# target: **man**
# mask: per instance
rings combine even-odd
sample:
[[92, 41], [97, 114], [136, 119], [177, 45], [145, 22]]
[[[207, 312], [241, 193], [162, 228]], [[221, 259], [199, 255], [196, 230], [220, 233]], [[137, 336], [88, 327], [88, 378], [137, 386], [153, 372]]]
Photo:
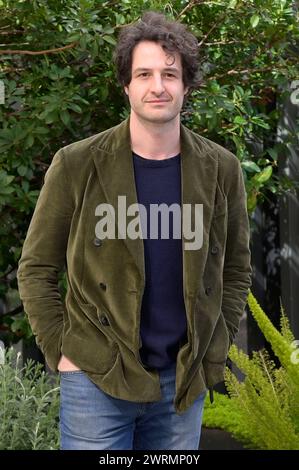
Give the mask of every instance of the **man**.
[[[123, 29], [115, 54], [118, 76], [130, 103], [130, 117], [111, 129], [60, 149], [50, 165], [28, 232], [18, 270], [20, 295], [37, 341], [51, 369], [61, 374], [61, 449], [198, 449], [204, 398], [207, 390], [222, 380], [229, 347], [238, 331], [239, 320], [244, 310], [251, 275], [246, 197], [239, 160], [226, 149], [192, 132], [180, 123], [180, 112], [184, 99], [197, 82], [197, 40], [182, 24], [169, 21], [161, 14], [147, 11], [140, 21]], [[63, 304], [59, 294], [57, 276], [65, 264], [69, 287]], [[171, 224], [165, 232], [165, 208]], [[158, 219], [153, 217], [156, 208], [161, 209]]]

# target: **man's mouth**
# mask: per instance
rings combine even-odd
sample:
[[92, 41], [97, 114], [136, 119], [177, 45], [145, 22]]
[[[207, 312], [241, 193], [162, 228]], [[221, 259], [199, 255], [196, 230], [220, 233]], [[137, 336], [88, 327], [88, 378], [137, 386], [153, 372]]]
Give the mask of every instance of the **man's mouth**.
[[163, 103], [171, 101], [169, 100], [153, 100], [149, 101], [146, 101], [146, 103]]

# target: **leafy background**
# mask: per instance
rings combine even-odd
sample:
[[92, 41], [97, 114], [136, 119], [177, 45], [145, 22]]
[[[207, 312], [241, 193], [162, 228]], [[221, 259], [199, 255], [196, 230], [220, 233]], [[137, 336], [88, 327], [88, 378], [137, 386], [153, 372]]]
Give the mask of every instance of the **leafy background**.
[[[145, 10], [158, 10], [186, 24], [199, 40], [202, 83], [193, 93], [182, 111], [182, 122], [200, 134], [225, 146], [239, 157], [243, 169], [248, 197], [248, 208], [250, 213], [271, 193], [281, 194], [295, 185], [285, 177], [278, 175], [278, 157], [285, 152], [286, 145], [295, 141], [298, 126], [287, 136], [283, 145], [277, 141], [277, 128], [282, 112], [281, 104], [290, 96], [290, 85], [298, 76], [298, 3], [290, 0], [157, 1], [43, 0], [24, 1], [20, 0], [0, 0], [1, 13], [0, 28], [0, 79], [4, 83], [5, 99], [0, 108], [0, 310], [0, 337], [8, 344], [23, 338], [32, 342], [32, 334], [18, 295], [16, 277], [17, 263], [46, 170], [55, 152], [64, 145], [99, 132], [120, 122], [129, 113], [121, 89], [116, 82], [112, 55], [119, 31], [126, 24], [137, 21]], [[61, 285], [63, 291], [64, 283], [62, 276]]]

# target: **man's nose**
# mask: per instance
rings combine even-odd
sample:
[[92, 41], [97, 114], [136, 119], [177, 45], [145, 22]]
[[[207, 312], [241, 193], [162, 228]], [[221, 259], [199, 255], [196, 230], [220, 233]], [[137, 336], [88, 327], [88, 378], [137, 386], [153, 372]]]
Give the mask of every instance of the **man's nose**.
[[153, 76], [151, 83], [151, 91], [156, 94], [159, 95], [164, 92], [165, 88], [162, 77], [157, 75], [158, 76]]

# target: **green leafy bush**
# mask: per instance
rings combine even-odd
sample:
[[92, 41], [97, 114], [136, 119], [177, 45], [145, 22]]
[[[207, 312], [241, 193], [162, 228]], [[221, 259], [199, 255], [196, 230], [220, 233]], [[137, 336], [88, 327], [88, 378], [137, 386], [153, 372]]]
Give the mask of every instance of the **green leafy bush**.
[[3, 353], [3, 364], [0, 364], [0, 450], [50, 450], [59, 448], [58, 414], [59, 410], [59, 389], [57, 379], [42, 371], [42, 365], [29, 359], [24, 366], [20, 368], [20, 353], [16, 354], [12, 348]]
[[280, 362], [281, 366], [277, 368], [265, 350], [254, 352], [251, 359], [234, 345], [230, 348], [229, 357], [245, 375], [245, 380], [240, 382], [228, 367], [225, 371], [225, 382], [229, 397], [216, 393], [213, 405], [206, 401], [203, 422], [206, 427], [217, 427], [227, 430], [247, 447], [256, 449], [279, 450], [299, 450], [299, 362], [294, 354], [294, 338], [289, 325], [288, 320], [283, 311], [281, 311], [281, 333], [274, 327], [251, 293], [248, 298], [248, 302], [251, 312]]
[[285, 155], [287, 145], [296, 145], [298, 126], [288, 132], [284, 129], [284, 143], [276, 141], [277, 127], [283, 114], [279, 104], [290, 97], [290, 84], [298, 78], [298, 47], [299, 27], [295, 4], [292, 0], [213, 1], [163, 0], [122, 0], [118, 1], [82, 0], [58, 0], [29, 2], [16, 0], [1, 0], [0, 79], [5, 89], [5, 101], [0, 107], [0, 314], [3, 300], [3, 313], [0, 317], [0, 337], [8, 345], [22, 338], [29, 340], [32, 333], [23, 315], [23, 309], [17, 292], [16, 269], [22, 246], [46, 170], [58, 148], [97, 133], [118, 123], [128, 114], [121, 88], [117, 85], [112, 55], [118, 36], [124, 25], [137, 21], [145, 10], [158, 10], [186, 24], [199, 40], [202, 78], [202, 85], [195, 90], [182, 112], [182, 119], [187, 126], [202, 135], [223, 145], [236, 154], [243, 169], [248, 197], [248, 208], [250, 212], [270, 193], [278, 193], [290, 187], [288, 179], [277, 172], [279, 155]]

